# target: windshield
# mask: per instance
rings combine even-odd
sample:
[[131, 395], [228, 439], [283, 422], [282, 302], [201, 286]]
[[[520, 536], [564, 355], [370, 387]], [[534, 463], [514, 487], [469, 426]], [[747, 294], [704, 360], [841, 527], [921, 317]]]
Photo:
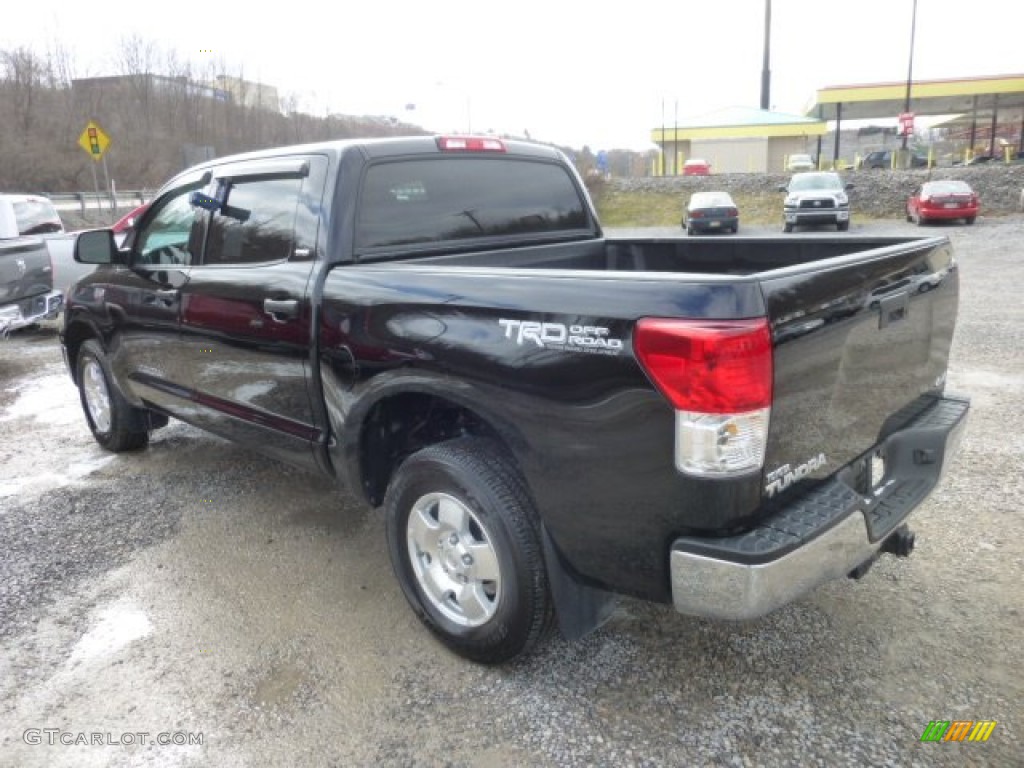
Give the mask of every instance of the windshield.
[[793, 177], [789, 185], [789, 191], [793, 192], [813, 190], [820, 190], [839, 191], [843, 189], [843, 185], [838, 175], [833, 173], [814, 173], [812, 174], [800, 174]]

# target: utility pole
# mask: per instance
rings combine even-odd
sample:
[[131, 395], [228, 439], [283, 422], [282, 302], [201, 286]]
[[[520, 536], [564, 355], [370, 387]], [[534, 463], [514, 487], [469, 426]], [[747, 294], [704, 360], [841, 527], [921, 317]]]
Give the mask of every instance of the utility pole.
[[[916, 28], [917, 0], [913, 0], [912, 20], [908, 69], [905, 94], [904, 113], [910, 113], [913, 65], [913, 59]], [[904, 132], [902, 138], [902, 149], [905, 153], [908, 147], [908, 133]]]
[[765, 110], [770, 109], [770, 43], [771, 21], [771, 0], [765, 0], [765, 21], [763, 55], [763, 64], [761, 80], [761, 90], [760, 109]]

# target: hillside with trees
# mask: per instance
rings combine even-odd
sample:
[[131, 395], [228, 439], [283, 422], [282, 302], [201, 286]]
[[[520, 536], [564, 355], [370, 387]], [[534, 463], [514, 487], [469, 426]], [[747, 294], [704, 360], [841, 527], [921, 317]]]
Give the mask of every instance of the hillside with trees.
[[[272, 105], [258, 104], [216, 88], [225, 78], [246, 83], [244, 71], [232, 71], [222, 62], [199, 67], [141, 37], [122, 38], [103, 77], [80, 77], [71, 53], [57, 44], [43, 54], [24, 47], [0, 51], [0, 191], [53, 194], [93, 190], [94, 161], [76, 143], [90, 119], [97, 122], [112, 141], [105, 157], [108, 173], [119, 189], [154, 189], [180, 170], [208, 157], [298, 143], [338, 139], [423, 134], [427, 131], [389, 116], [374, 117], [334, 115], [316, 116], [300, 111], [297, 96], [289, 93]], [[590, 184], [605, 176], [645, 176], [651, 166], [652, 154], [611, 149], [601, 164], [589, 147], [561, 147]]]
[[[95, 120], [112, 139], [106, 158], [109, 174], [120, 189], [154, 188], [207, 151], [217, 156], [280, 145], [332, 139], [419, 134], [424, 130], [387, 117], [314, 116], [298, 111], [295, 96], [285, 96], [276, 107], [246, 106], [231, 98], [214, 98], [215, 90], [209, 86], [225, 70], [212, 66], [202, 71], [138, 38], [122, 41], [111, 78], [76, 78], [70, 54], [59, 49], [42, 55], [28, 49], [0, 50], [0, 191], [58, 193], [93, 189], [92, 160], [76, 142], [89, 120]], [[234, 72], [232, 76], [243, 81], [243, 72]]]

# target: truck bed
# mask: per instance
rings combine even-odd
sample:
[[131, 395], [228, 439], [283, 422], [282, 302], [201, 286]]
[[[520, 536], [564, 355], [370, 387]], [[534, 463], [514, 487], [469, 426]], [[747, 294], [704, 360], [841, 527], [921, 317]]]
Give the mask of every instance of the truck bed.
[[[459, 386], [439, 393], [474, 405], [513, 446], [555, 541], [578, 572], [599, 582], [610, 573], [618, 586], [632, 582], [643, 597], [668, 598], [665, 547], [675, 535], [730, 536], [754, 526], [778, 504], [855, 461], [901, 426], [892, 414], [918, 413], [941, 394], [957, 308], [957, 270], [946, 238], [829, 238], [601, 239], [486, 252], [471, 252], [334, 267], [324, 286], [323, 348], [343, 343], [332, 330], [340, 316], [348, 329], [346, 361], [332, 361], [345, 382], [326, 386], [351, 391], [355, 399], [388, 378], [416, 374], [422, 384], [434, 377]], [[673, 467], [674, 410], [649, 381], [633, 354], [632, 338], [638, 317], [720, 320], [768, 317], [774, 349], [774, 393], [763, 473], [725, 482], [682, 476]], [[536, 328], [595, 327], [621, 349], [572, 349], [510, 334], [511, 323], [534, 323]], [[665, 585], [658, 595], [649, 591], [652, 582]], [[578, 534], [583, 524], [590, 533], [585, 541]], [[332, 376], [331, 352], [325, 374]], [[612, 553], [622, 566], [610, 565]]]

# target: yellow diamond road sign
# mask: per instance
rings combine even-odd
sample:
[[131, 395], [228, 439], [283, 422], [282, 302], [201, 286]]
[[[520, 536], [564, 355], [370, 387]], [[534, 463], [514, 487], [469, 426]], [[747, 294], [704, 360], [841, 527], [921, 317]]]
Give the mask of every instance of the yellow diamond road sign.
[[77, 140], [79, 144], [94, 160], [98, 161], [102, 156], [110, 144], [110, 139], [95, 121], [90, 121]]

